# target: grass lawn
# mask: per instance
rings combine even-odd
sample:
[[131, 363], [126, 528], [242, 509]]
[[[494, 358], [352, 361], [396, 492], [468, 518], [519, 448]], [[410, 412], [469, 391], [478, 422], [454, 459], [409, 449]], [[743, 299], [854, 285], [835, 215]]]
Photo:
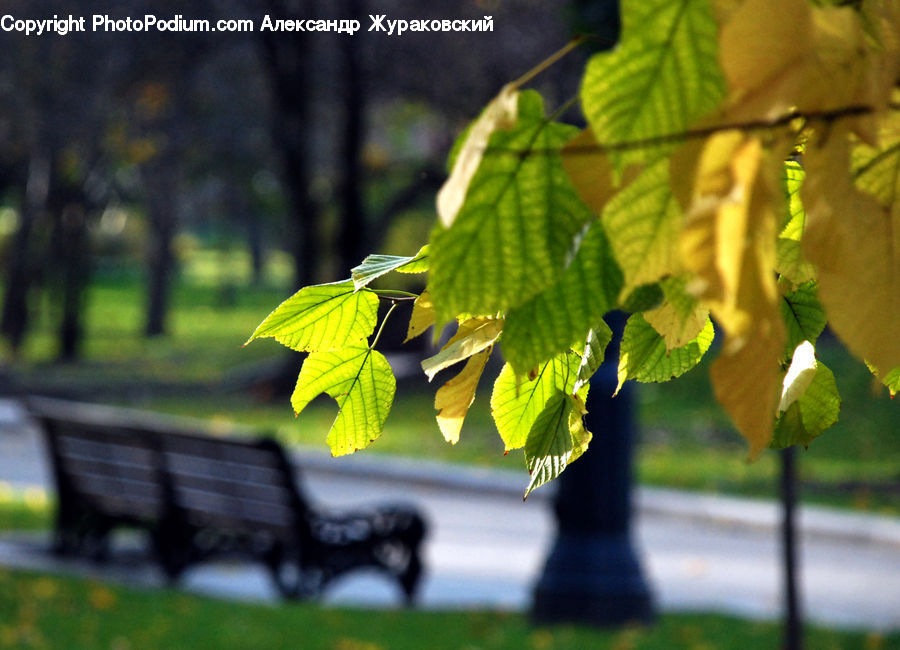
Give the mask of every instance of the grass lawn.
[[[28, 340], [22, 355], [13, 362], [0, 348], [0, 365], [6, 356], [13, 369], [49, 387], [94, 386], [97, 401], [111, 401], [103, 387], [130, 385], [129, 400], [142, 393], [138, 407], [241, 423], [276, 434], [285, 441], [321, 445], [335, 412], [333, 401], [320, 397], [295, 420], [286, 397], [266, 401], [251, 393], [222, 394], [185, 390], [179, 397], [177, 386], [203, 382], [213, 384], [237, 369], [282, 354], [282, 347], [270, 340], [257, 341], [243, 349], [242, 344], [265, 315], [291, 292], [282, 286], [254, 289], [217, 284], [214, 272], [201, 272], [209, 260], [188, 267], [174, 289], [170, 336], [150, 341], [140, 336], [143, 295], [137, 274], [102, 275], [91, 287], [87, 296], [84, 360], [74, 364], [54, 364], [52, 308], [46, 303], [35, 332]], [[668, 384], [638, 386], [636, 398], [641, 443], [638, 448], [637, 473], [641, 483], [758, 496], [774, 496], [778, 469], [777, 454], [769, 452], [753, 465], [744, 462], [746, 448], [711, 395], [707, 358], [699, 368]], [[893, 513], [900, 512], [900, 400], [888, 400], [885, 389], [876, 395], [868, 370], [846, 353], [837, 341], [825, 339], [819, 344], [818, 357], [834, 370], [843, 400], [841, 421], [798, 456], [807, 498], [815, 501]], [[525, 470], [520, 451], [505, 456], [488, 411], [490, 380], [486, 376], [457, 446], [445, 444], [434, 420], [433, 395], [438, 385], [428, 385], [424, 378], [414, 387], [402, 384], [384, 435], [364, 453], [392, 453]]]
[[[267, 606], [220, 601], [167, 590], [146, 591], [87, 580], [0, 569], [0, 648], [128, 649], [177, 648], [243, 649], [294, 648], [306, 650], [393, 650], [488, 649], [583, 650], [587, 648], [618, 650], [660, 649], [725, 650], [767, 649], [779, 647], [780, 633], [778, 624], [751, 622], [714, 615], [666, 615], [653, 626], [604, 631], [575, 626], [531, 627], [522, 615], [487, 611], [451, 612], [392, 610], [323, 609], [312, 604], [292, 603]], [[806, 646], [818, 650], [876, 650], [900, 647], [900, 635], [840, 632], [811, 628], [806, 630]]]

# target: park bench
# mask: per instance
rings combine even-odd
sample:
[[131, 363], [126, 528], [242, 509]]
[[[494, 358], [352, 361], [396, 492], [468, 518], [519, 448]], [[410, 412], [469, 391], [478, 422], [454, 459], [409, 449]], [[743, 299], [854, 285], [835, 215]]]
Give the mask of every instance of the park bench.
[[174, 582], [189, 566], [221, 556], [243, 556], [262, 562], [269, 570], [280, 593], [287, 598], [315, 597], [334, 579], [355, 568], [375, 567], [396, 580], [408, 602], [413, 599], [421, 572], [420, 545], [425, 534], [425, 522], [414, 508], [402, 505], [382, 506], [359, 512], [326, 513], [312, 507], [304, 497], [297, 480], [298, 472], [275, 439], [209, 435], [196, 424], [136, 411], [35, 397], [28, 401], [29, 410], [42, 425], [58, 493], [58, 506], [54, 534], [54, 551], [60, 554], [86, 555], [101, 561], [107, 557], [111, 532], [122, 525], [147, 531], [155, 554], [168, 577]]

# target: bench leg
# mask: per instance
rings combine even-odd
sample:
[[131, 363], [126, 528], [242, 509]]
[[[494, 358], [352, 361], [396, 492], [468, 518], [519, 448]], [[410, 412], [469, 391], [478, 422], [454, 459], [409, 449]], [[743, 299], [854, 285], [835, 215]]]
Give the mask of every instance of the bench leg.
[[191, 562], [190, 539], [177, 533], [174, 529], [167, 526], [162, 526], [152, 531], [153, 548], [170, 584], [176, 583], [181, 575]]
[[418, 549], [413, 549], [410, 556], [408, 565], [406, 569], [398, 578], [402, 589], [403, 589], [405, 602], [407, 606], [412, 606], [416, 597], [422, 573], [422, 564], [419, 556]]
[[266, 559], [273, 581], [282, 597], [293, 600], [298, 599], [306, 599], [316, 595], [320, 591], [321, 581], [316, 579], [304, 565], [300, 548], [287, 548], [283, 546], [278, 546], [271, 551]]

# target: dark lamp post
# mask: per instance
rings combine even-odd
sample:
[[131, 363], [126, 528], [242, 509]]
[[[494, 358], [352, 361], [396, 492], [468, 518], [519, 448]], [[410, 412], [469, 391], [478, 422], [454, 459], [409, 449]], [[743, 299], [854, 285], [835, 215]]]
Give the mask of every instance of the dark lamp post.
[[[535, 588], [531, 617], [535, 623], [555, 623], [570, 622], [606, 626], [618, 625], [634, 621], [648, 622], [655, 616], [652, 597], [631, 538], [631, 472], [634, 429], [631, 387], [627, 383], [615, 398], [611, 398], [615, 385], [615, 365], [606, 362], [592, 380], [587, 405], [586, 425], [594, 435], [589, 450], [559, 476], [554, 508], [558, 525], [557, 536]], [[606, 358], [615, 360], [619, 356], [609, 349]]]

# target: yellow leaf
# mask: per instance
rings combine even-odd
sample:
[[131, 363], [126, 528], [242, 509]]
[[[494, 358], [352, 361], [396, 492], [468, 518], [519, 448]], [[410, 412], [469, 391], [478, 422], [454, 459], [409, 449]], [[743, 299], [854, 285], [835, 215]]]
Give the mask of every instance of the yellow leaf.
[[781, 397], [777, 412], [784, 412], [801, 397], [812, 382], [815, 376], [817, 365], [814, 347], [809, 341], [804, 341], [795, 348], [791, 364], [783, 380]]
[[[673, 176], [677, 194], [688, 201], [687, 217], [681, 240], [682, 261], [696, 276], [691, 289], [722, 326], [727, 336], [721, 355], [712, 366], [711, 375], [716, 396], [750, 444], [751, 457], [757, 456], [771, 441], [778, 398], [780, 363], [785, 336], [778, 308], [778, 293], [774, 271], [776, 234], [784, 199], [781, 189], [782, 158], [778, 153], [765, 150], [757, 138], [731, 130], [714, 135], [701, 145], [693, 145], [677, 155], [696, 158], [694, 178]], [[673, 161], [673, 169], [681, 169], [680, 161]]]
[[[582, 131], [563, 148], [561, 153], [563, 166], [570, 178], [580, 198], [592, 211], [595, 215], [599, 215], [608, 201], [619, 189], [612, 165], [605, 153], [600, 150], [591, 129], [588, 128]], [[630, 167], [625, 171], [633, 172], [635, 168]], [[631, 173], [626, 183], [633, 177]]]
[[803, 245], [804, 254], [818, 269], [819, 295], [832, 328], [854, 354], [884, 373], [900, 365], [900, 339], [897, 330], [900, 319], [900, 205], [895, 201], [881, 203], [875, 195], [859, 191], [851, 178], [849, 170], [850, 144], [846, 125], [833, 125], [829, 132], [808, 145], [804, 160], [806, 176], [801, 192], [807, 214]]
[[475, 398], [476, 388], [492, 349], [492, 345], [470, 357], [460, 373], [448, 381], [436, 392], [434, 404], [435, 408], [440, 411], [437, 416], [437, 421], [444, 438], [451, 444], [457, 444], [463, 422], [468, 410]]
[[[778, 295], [774, 272], [776, 227], [784, 198], [780, 190], [781, 163], [776, 155], [763, 149], [758, 139], [737, 131], [719, 132], [709, 138], [698, 152], [695, 177], [686, 181], [693, 188], [688, 192], [682, 187], [677, 194], [691, 196], [680, 243], [683, 264], [696, 276], [687, 289], [707, 306], [736, 344], [753, 329], [780, 328], [777, 306]], [[673, 183], [683, 186], [686, 180], [673, 175]]]
[[480, 164], [491, 135], [498, 129], [509, 130], [515, 125], [518, 115], [518, 92], [516, 84], [507, 84], [485, 109], [472, 126], [466, 139], [456, 158], [450, 176], [439, 191], [437, 197], [437, 212], [442, 223], [447, 229], [451, 226], [464, 202], [469, 185]]
[[796, 105], [796, 88], [809, 83], [801, 64], [812, 52], [812, 20], [810, 3], [806, 0], [748, 0], [730, 14], [728, 20], [720, 32], [720, 62], [729, 86], [728, 106], [732, 119], [774, 119], [786, 114]]
[[568, 425], [570, 433], [572, 437], [573, 447], [567, 464], [570, 464], [580, 457], [587, 450], [592, 439], [592, 434], [584, 425], [583, 416], [587, 414], [584, 401], [579, 394], [569, 395], [573, 407], [569, 414]]
[[493, 344], [500, 335], [503, 327], [504, 320], [481, 316], [477, 316], [466, 320], [460, 323], [457, 332], [437, 354], [424, 360], [421, 364], [430, 381], [441, 370], [470, 357]]
[[696, 338], [706, 325], [709, 317], [709, 310], [698, 302], [683, 292], [684, 281], [680, 279], [667, 279], [662, 285], [666, 301], [658, 308], [642, 313], [645, 319], [664, 339], [667, 351], [685, 346]]
[[[813, 112], [834, 110], [849, 106], [871, 106], [879, 111], [885, 107], [897, 70], [896, 54], [882, 47], [875, 48], [865, 32], [860, 14], [853, 7], [816, 7], [806, 0], [748, 0], [730, 14], [720, 32], [720, 61], [730, 89], [725, 108], [728, 121], [774, 120], [794, 112]], [[872, 131], [869, 117], [858, 117], [854, 127], [860, 134]], [[876, 26], [884, 32], [891, 24]]]
[[779, 402], [780, 360], [784, 344], [784, 336], [773, 330], [767, 335], [761, 330], [753, 333], [739, 345], [730, 345], [726, 342], [720, 355], [711, 367], [710, 374], [716, 398], [729, 414], [739, 431], [750, 444], [750, 458], [754, 459], [768, 446], [773, 434], [776, 411]]
[[435, 324], [436, 318], [434, 307], [432, 303], [429, 291], [426, 289], [415, 299], [408, 327], [405, 343], [415, 338]]

